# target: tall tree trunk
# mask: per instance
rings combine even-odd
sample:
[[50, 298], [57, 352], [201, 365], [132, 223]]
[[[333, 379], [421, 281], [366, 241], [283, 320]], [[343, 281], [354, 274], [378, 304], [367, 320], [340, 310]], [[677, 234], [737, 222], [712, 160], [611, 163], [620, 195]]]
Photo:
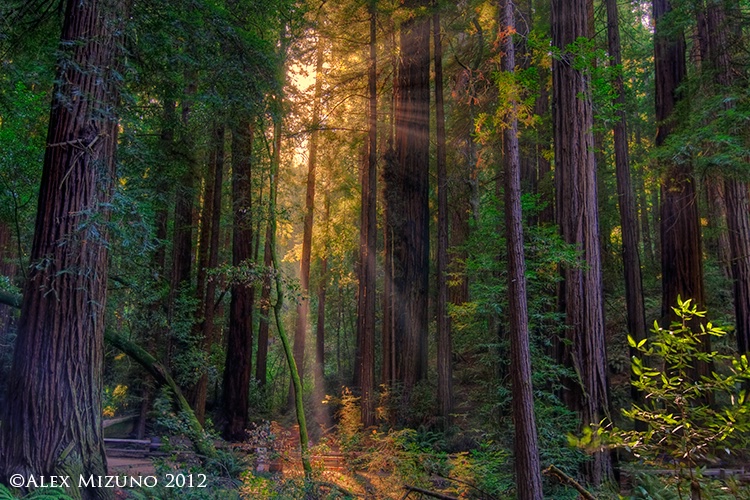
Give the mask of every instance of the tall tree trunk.
[[[252, 315], [255, 287], [253, 282], [243, 283], [232, 283], [229, 324], [224, 375], [223, 405], [227, 422], [224, 432], [226, 439], [241, 441], [246, 437], [244, 431], [248, 418], [248, 398], [252, 365], [253, 325]], [[252, 195], [251, 191], [252, 167], [253, 126], [248, 121], [242, 120], [232, 131], [232, 199], [233, 211], [232, 266], [247, 266], [251, 264], [251, 243], [253, 238], [252, 223]]]
[[[152, 266], [154, 275], [161, 279], [166, 270], [166, 247], [165, 242], [168, 236], [168, 223], [169, 213], [167, 200], [172, 188], [169, 175], [174, 153], [174, 137], [176, 117], [176, 102], [167, 92], [163, 99], [164, 105], [159, 143], [159, 154], [154, 173], [154, 187], [157, 194], [155, 219], [156, 233], [155, 244], [157, 248], [153, 256]], [[146, 429], [154, 395], [154, 385], [144, 380], [141, 387], [141, 401], [138, 420], [135, 426], [135, 434], [137, 439], [143, 439], [146, 434]], [[146, 345], [149, 352], [157, 353], [157, 357], [162, 357], [158, 353], [163, 353], [162, 346], [166, 333], [163, 328], [151, 325], [142, 329], [140, 336], [147, 339]], [[148, 304], [152, 315], [161, 315], [166, 305], [162, 297]]]
[[[713, 174], [709, 176], [705, 176], [703, 184], [706, 198], [708, 215], [708, 232], [705, 236], [706, 252], [717, 261], [724, 277], [732, 279], [730, 242], [727, 225], [727, 200], [725, 189], [724, 175]], [[707, 145], [707, 150], [711, 147]]]
[[[704, 306], [703, 270], [697, 194], [691, 164], [671, 162], [665, 166], [661, 179], [661, 252], [662, 274], [662, 313], [665, 328], [676, 318], [672, 308], [676, 305], [678, 296], [691, 299], [700, 307]], [[678, 118], [676, 108], [680, 97], [678, 89], [686, 75], [684, 35], [668, 33], [662, 18], [672, 10], [668, 0], [653, 0], [653, 14], [656, 25], [654, 45], [657, 131], [655, 145], [662, 146], [675, 127]], [[699, 365], [696, 375], [706, 374], [707, 368]], [[703, 348], [709, 347], [705, 341]]]
[[383, 185], [383, 239], [384, 255], [383, 259], [384, 271], [383, 295], [382, 344], [381, 383], [389, 385], [396, 380], [396, 361], [394, 343], [395, 320], [393, 303], [394, 299], [394, 272], [393, 257], [394, 253], [393, 240], [394, 236], [391, 211], [394, 200], [390, 199], [393, 194], [391, 190], [396, 168], [396, 160], [394, 134], [395, 128], [396, 88], [396, 69], [398, 65], [396, 34], [395, 24], [392, 15], [388, 19], [390, 36], [389, 45], [391, 55], [392, 77], [392, 91], [390, 95], [390, 107], [387, 146], [382, 173]]
[[[193, 250], [193, 228], [194, 218], [193, 214], [195, 193], [196, 162], [194, 141], [188, 130], [188, 126], [193, 105], [192, 99], [196, 91], [196, 86], [192, 81], [193, 77], [191, 71], [185, 71], [185, 77], [189, 82], [185, 90], [181, 105], [181, 121], [183, 130], [180, 140], [180, 149], [186, 161], [181, 165], [182, 170], [175, 195], [174, 222], [172, 236], [170, 291], [168, 299], [168, 320], [172, 331], [176, 325], [185, 319], [176, 317], [178, 302], [188, 294], [191, 278]], [[165, 364], [170, 365], [175, 342], [173, 331], [168, 340], [164, 355]]]
[[[318, 305], [316, 331], [316, 339], [314, 380], [315, 386], [315, 399], [316, 403], [322, 402], [325, 395], [325, 329], [326, 295], [328, 284], [328, 242], [329, 238], [328, 227], [330, 219], [330, 197], [326, 190], [325, 199], [325, 212], [324, 216], [325, 240], [326, 247], [321, 260], [321, 265], [320, 278], [318, 292]], [[326, 410], [320, 404], [316, 404], [316, 408], [318, 412], [317, 419], [319, 425], [323, 425], [325, 429], [331, 426], [330, 418]]]
[[[315, 197], [317, 156], [319, 142], [320, 114], [320, 106], [322, 94], [322, 74], [324, 54], [322, 41], [319, 37], [317, 48], [316, 59], [316, 78], [312, 117], [312, 129], [309, 140], [308, 171], [306, 187], [305, 210], [303, 225], [303, 231], [302, 252], [300, 264], [300, 288], [301, 298], [297, 305], [297, 316], [295, 325], [294, 346], [294, 358], [300, 374], [300, 378], [304, 379], [304, 358], [309, 316], [309, 286]], [[294, 400], [293, 387], [290, 387], [289, 398], [290, 405]]]
[[448, 207], [445, 121], [443, 87], [442, 46], [440, 16], [436, 11], [433, 16], [434, 65], [435, 75], [435, 96], [437, 143], [438, 224], [437, 258], [437, 330], [438, 408], [439, 414], [446, 429], [450, 424], [453, 403], [451, 326], [447, 308], [448, 304], [447, 270], [448, 258], [447, 254], [448, 240]]
[[[514, 430], [515, 436], [514, 447], [517, 494], [520, 500], [541, 500], [543, 495], [533, 396], [527, 303], [521, 198], [521, 169], [518, 137], [517, 102], [511, 102], [503, 134], [505, 177], [505, 216], [508, 257], [508, 292], [510, 324], [510, 367], [512, 386]], [[515, 71], [515, 46], [513, 36], [515, 31], [514, 4], [512, 0], [502, 0], [501, 29], [505, 31], [504, 44], [503, 70], [509, 74]]]
[[376, 295], [376, 260], [377, 220], [376, 216], [377, 184], [377, 60], [376, 32], [377, 20], [376, 2], [372, 0], [369, 5], [370, 17], [369, 64], [368, 73], [368, 101], [369, 106], [368, 125], [368, 153], [366, 166], [363, 170], [362, 177], [360, 238], [360, 271], [358, 296], [357, 351], [358, 379], [361, 391], [361, 413], [363, 425], [369, 427], [375, 423], [374, 402], [373, 394], [375, 387], [375, 317]]
[[[207, 182], [204, 212], [202, 219], [201, 238], [203, 244], [203, 233], [208, 233], [207, 246], [199, 248], [202, 256], [207, 251], [207, 259], [203, 259], [206, 266], [198, 271], [204, 275], [205, 285], [205, 292], [198, 298], [201, 303], [202, 319], [198, 325], [201, 332], [201, 345], [207, 360], [209, 357], [214, 338], [214, 331], [216, 279], [206, 279], [208, 270], [217, 268], [218, 264], [224, 161], [224, 141], [225, 129], [223, 125], [215, 125], [212, 134], [212, 157], [210, 161], [212, 165], [209, 174], [214, 176], [211, 182]], [[196, 416], [202, 425], [205, 420], [205, 410], [207, 394], [208, 373], [204, 370], [195, 386], [192, 396], [192, 403]], [[212, 192], [209, 197], [209, 188]]]
[[[727, 222], [731, 268], [733, 283], [735, 318], [735, 329], [740, 354], [750, 353], [750, 203], [748, 197], [748, 183], [731, 176], [727, 176], [724, 185], [724, 192], [726, 196]], [[715, 81], [718, 91], [730, 92], [736, 88], [736, 83], [734, 54], [738, 53], [745, 46], [732, 46], [742, 42], [731, 38], [739, 33], [737, 20], [739, 16], [739, 12], [731, 12], [738, 7], [736, 3], [717, 0], [708, 0], [706, 16], [709, 33], [713, 35], [708, 39], [710, 60], [715, 68]], [[730, 109], [734, 101], [730, 99], [724, 99], [725, 109]]]
[[[588, 27], [588, 0], [553, 0], [552, 7], [552, 44], [563, 52], [561, 57], [553, 60], [553, 97], [556, 188], [557, 197], [556, 212], [563, 240], [580, 252], [585, 262], [585, 266], [564, 266], [562, 270], [561, 307], [566, 315], [566, 342], [562, 347], [562, 361], [579, 375], [579, 380], [570, 380], [564, 398], [571, 409], [578, 411], [583, 425], [597, 425], [607, 412], [608, 397], [602, 279], [597, 212], [596, 172], [593, 151], [593, 111], [587, 75], [566, 61], [572, 56], [567, 46], [581, 37], [590, 38]], [[592, 460], [584, 465], [587, 480], [596, 486], [607, 479], [610, 467], [607, 453], [595, 452]]]
[[[10, 227], [7, 223], [0, 221], [0, 275], [13, 279], [16, 273], [16, 253], [13, 234]], [[0, 342], [7, 333], [15, 326], [16, 320], [16, 312], [9, 306], [0, 304]]]
[[[8, 381], [8, 399], [14, 402], [4, 408], [0, 438], [0, 482], [7, 484], [11, 475], [20, 473], [24, 477], [50, 475], [78, 477], [101, 476], [107, 473], [101, 425], [101, 402], [104, 322], [107, 293], [107, 224], [114, 183], [118, 123], [113, 111], [118, 104], [119, 89], [117, 76], [120, 24], [126, 18], [127, 2], [69, 0], [66, 4], [56, 86], [53, 95], [31, 258], [32, 265], [25, 286], [12, 369]], [[113, 489], [80, 487], [74, 479], [68, 493], [81, 498], [113, 498]]]
[[[393, 230], [393, 247], [394, 287], [394, 337], [396, 349], [396, 375], [404, 390], [403, 404], [408, 405], [410, 393], [415, 384], [427, 375], [427, 314], [429, 258], [429, 215], [428, 206], [430, 67], [430, 17], [412, 17], [401, 24], [400, 41], [401, 56], [397, 70], [396, 91], [395, 140], [396, 168], [388, 188], [390, 195], [389, 217]], [[427, 7], [428, 2], [420, 0], [405, 1], [407, 8]]]
[[[636, 169], [637, 193], [640, 218], [640, 230], [644, 251], [645, 268], [651, 269], [655, 267], [656, 263], [656, 259], [654, 253], [654, 247], [652, 241], [652, 234], [650, 220], [650, 213], [646, 190], [645, 173], [643, 167]], [[641, 149], [641, 138], [640, 127], [636, 121], [635, 128], [635, 146], [636, 150]]]
[[[646, 338], [647, 334], [642, 284], [641, 265], [638, 247], [637, 212], [631, 178], [626, 119], [624, 108], [625, 103], [623, 79], [619, 73], [615, 78], [614, 85], [617, 95], [613, 104], [620, 107], [617, 113], [618, 119], [613, 126], [618, 207], [620, 214], [622, 241], [622, 254], [624, 274], [628, 332], [638, 342]], [[620, 37], [619, 30], [619, 14], [616, 0], [606, 0], [608, 39], [608, 47], [612, 67], [619, 67], [622, 63]], [[631, 391], [634, 401], [640, 401], [640, 393], [632, 386]], [[635, 349], [631, 348], [631, 356], [636, 354]]]
[[267, 365], [270, 317], [271, 279], [272, 281], [271, 273], [270, 223], [267, 226], [264, 247], [264, 258], [263, 265], [264, 273], [262, 278], [259, 325], [258, 334], [258, 343], [256, 355], [256, 373], [255, 377], [260, 387], [266, 386], [267, 380]]

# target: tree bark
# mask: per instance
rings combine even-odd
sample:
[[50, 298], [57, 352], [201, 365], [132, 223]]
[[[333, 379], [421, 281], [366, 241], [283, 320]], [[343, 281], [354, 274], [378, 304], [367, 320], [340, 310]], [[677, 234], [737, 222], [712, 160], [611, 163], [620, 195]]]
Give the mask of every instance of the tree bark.
[[[232, 283], [224, 379], [223, 403], [227, 423], [223, 433], [228, 440], [242, 441], [245, 437], [245, 428], [248, 418], [248, 399], [252, 366], [253, 325], [252, 314], [254, 302], [255, 283]], [[252, 165], [253, 127], [247, 120], [241, 120], [237, 127], [232, 130], [232, 201], [233, 209], [232, 266], [249, 266], [251, 262], [251, 243], [253, 238], [252, 223], [252, 196], [251, 189]]]
[[[684, 300], [691, 299], [701, 308], [705, 305], [703, 281], [703, 270], [697, 196], [691, 164], [671, 162], [665, 166], [661, 179], [661, 244], [662, 284], [662, 314], [665, 329], [677, 317], [672, 309], [677, 303], [678, 295]], [[657, 147], [663, 146], [668, 136], [673, 132], [678, 118], [676, 109], [681, 98], [678, 88], [686, 76], [684, 36], [667, 32], [663, 20], [672, 9], [669, 0], [653, 0], [653, 14], [656, 25], [654, 45], [657, 131], [655, 143]], [[708, 367], [698, 364], [695, 377], [708, 373]], [[704, 339], [703, 349], [711, 348], [708, 339]], [[697, 322], [692, 327], [698, 328]]]
[[[201, 342], [200, 347], [208, 360], [214, 339], [214, 330], [216, 283], [216, 279], [207, 279], [207, 270], [218, 268], [218, 259], [220, 239], [220, 230], [224, 161], [224, 141], [225, 129], [223, 125], [215, 125], [212, 134], [211, 168], [209, 174], [213, 176], [212, 182], [207, 182], [204, 212], [202, 219], [201, 238], [201, 243], [207, 245], [200, 248], [201, 255], [206, 255], [205, 266], [199, 270], [204, 276], [205, 289], [199, 297], [200, 306], [199, 315], [202, 311], [202, 318], [197, 326], [200, 330]], [[207, 363], [192, 392], [192, 405], [199, 421], [204, 424], [208, 382]], [[203, 237], [204, 233], [208, 235], [205, 242]], [[212, 192], [208, 195], [209, 188]]]
[[[636, 204], [631, 179], [626, 117], [624, 108], [625, 102], [623, 79], [618, 72], [613, 85], [617, 94], [613, 104], [619, 107], [616, 121], [613, 127], [618, 206], [619, 206], [622, 240], [622, 254], [624, 273], [628, 333], [638, 342], [646, 338], [647, 334], [638, 237]], [[618, 7], [616, 0], [606, 0], [608, 40], [608, 47], [611, 65], [615, 67], [622, 65]], [[637, 403], [640, 399], [640, 393], [631, 385], [631, 395]], [[631, 357], [637, 354], [635, 348], [630, 348]]]
[[[731, 275], [733, 282], [735, 317], [735, 328], [740, 355], [750, 352], [750, 203], [748, 197], [748, 184], [732, 175], [725, 176], [724, 189], [726, 200], [729, 257], [731, 264]], [[735, 54], [745, 47], [732, 48], [733, 44], [742, 43], [741, 39], [733, 41], [732, 37], [738, 34], [738, 13], [731, 10], [734, 3], [717, 0], [707, 0], [706, 19], [710, 36], [708, 40], [709, 59], [715, 69], [715, 81], [718, 92], [732, 92], [736, 86]], [[734, 104], [732, 99], [724, 99], [725, 109], [730, 109]]]
[[329, 415], [326, 409], [320, 404], [325, 396], [325, 351], [326, 299], [328, 283], [328, 242], [329, 238], [328, 227], [330, 219], [330, 198], [328, 192], [325, 193], [325, 213], [324, 217], [325, 239], [326, 248], [321, 259], [321, 265], [320, 278], [318, 290], [318, 303], [316, 332], [315, 367], [314, 374], [316, 410], [318, 412], [317, 417], [318, 424], [324, 426], [324, 428], [329, 428], [331, 424]]
[[370, 26], [368, 80], [368, 137], [367, 142], [368, 152], [366, 164], [362, 174], [359, 280], [358, 298], [357, 349], [357, 377], [361, 392], [360, 402], [362, 422], [365, 428], [375, 424], [374, 401], [373, 393], [375, 388], [375, 324], [376, 290], [376, 262], [377, 220], [376, 216], [377, 184], [377, 50], [376, 41], [377, 14], [375, 0], [369, 2]]
[[267, 366], [270, 314], [271, 283], [272, 279], [271, 274], [271, 250], [270, 246], [271, 236], [271, 225], [269, 220], [266, 229], [265, 235], [263, 267], [264, 271], [262, 279], [261, 291], [260, 312], [258, 336], [258, 344], [256, 356], [256, 378], [258, 385], [262, 387], [267, 384]]
[[435, 75], [435, 95], [437, 150], [438, 217], [437, 262], [437, 332], [438, 410], [444, 426], [449, 428], [453, 406], [452, 361], [452, 346], [450, 318], [448, 314], [448, 288], [447, 284], [448, 244], [448, 208], [445, 118], [443, 88], [442, 47], [440, 16], [436, 11], [433, 16], [434, 65]]
[[[107, 470], [102, 434], [101, 411], [103, 343], [107, 277], [107, 224], [114, 183], [118, 123], [113, 111], [118, 106], [119, 84], [115, 70], [118, 66], [120, 24], [127, 16], [128, 3], [101, 0], [84, 2], [69, 0], [66, 5], [60, 48], [61, 58], [52, 102], [31, 259], [32, 264], [25, 287], [12, 368], [8, 382], [8, 399], [15, 403], [4, 407], [0, 439], [0, 482], [6, 483], [11, 475], [103, 476]], [[111, 489], [82, 487], [72, 483], [69, 494], [83, 499], [113, 498]]]
[[[580, 37], [590, 38], [588, 23], [589, 0], [554, 0], [552, 4], [552, 43], [562, 51], [561, 56], [552, 61], [556, 192], [557, 196], [556, 213], [563, 240], [581, 253], [585, 266], [566, 266], [562, 268], [561, 308], [566, 314], [565, 342], [561, 347], [562, 362], [578, 374], [578, 380], [569, 380], [563, 397], [571, 409], [578, 411], [583, 425], [597, 425], [607, 412], [608, 400], [605, 336], [597, 203], [596, 169], [593, 151], [593, 112], [588, 78], [584, 71], [575, 69], [570, 61], [574, 56], [568, 47]], [[596, 486], [607, 480], [610, 468], [608, 453], [595, 452], [592, 460], [583, 465], [587, 480]]]
[[[428, 206], [430, 67], [430, 17], [411, 17], [401, 25], [400, 40], [401, 56], [397, 70], [396, 89], [395, 141], [396, 167], [388, 184], [390, 206], [389, 217], [393, 229], [392, 250], [394, 299], [393, 304], [396, 377], [403, 387], [403, 404], [408, 406], [411, 391], [417, 382], [425, 378], [427, 371], [427, 314], [429, 258], [429, 215]], [[405, 1], [407, 8], [427, 7], [428, 2], [420, 0]]]
[[[508, 292], [510, 324], [510, 367], [512, 386], [514, 433], [514, 448], [517, 496], [522, 500], [541, 500], [543, 495], [533, 395], [526, 287], [523, 227], [523, 217], [521, 205], [521, 164], [519, 154], [517, 102], [511, 102], [503, 133], [503, 161], [505, 168], [505, 209], [506, 237], [508, 256]], [[515, 71], [515, 47], [513, 35], [515, 31], [514, 4], [512, 0], [504, 0], [500, 2], [504, 46], [503, 71], [510, 73]]]

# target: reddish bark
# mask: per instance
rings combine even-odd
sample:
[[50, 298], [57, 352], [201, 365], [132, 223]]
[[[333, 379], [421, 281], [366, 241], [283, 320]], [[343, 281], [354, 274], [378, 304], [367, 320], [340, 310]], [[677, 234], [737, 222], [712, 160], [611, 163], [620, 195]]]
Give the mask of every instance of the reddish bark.
[[[566, 366], [575, 370], [579, 378], [568, 382], [564, 398], [570, 408], [578, 411], [583, 425], [597, 425], [606, 413], [608, 405], [608, 390], [600, 251], [598, 222], [596, 169], [593, 150], [593, 112], [588, 79], [583, 72], [574, 68], [566, 59], [574, 57], [567, 47], [581, 37], [590, 37], [588, 18], [589, 0], [554, 0], [552, 4], [552, 43], [562, 51], [562, 56], [553, 61], [553, 95], [556, 191], [557, 195], [556, 213], [563, 241], [574, 246], [585, 261], [585, 267], [564, 266], [562, 270], [563, 280], [560, 293], [561, 307], [566, 315], [565, 341], [561, 346], [561, 359]], [[610, 468], [608, 454], [598, 451], [584, 467], [587, 480], [596, 486], [607, 479]]]
[[[127, 8], [126, 2], [69, 0], [66, 5], [60, 49], [62, 55], [52, 104], [38, 205], [35, 234], [31, 250], [31, 267], [24, 291], [16, 344], [7, 397], [15, 403], [5, 407], [1, 429], [0, 481], [6, 483], [10, 475], [71, 475], [74, 470], [87, 477], [106, 475], [106, 460], [102, 438], [101, 411], [104, 311], [107, 295], [107, 236], [108, 206], [113, 192], [118, 124], [113, 112], [118, 102], [118, 77], [114, 74], [121, 41], [116, 35]], [[79, 492], [83, 498], [112, 498], [112, 489], [82, 487]]]
[[[253, 283], [233, 283], [231, 287], [231, 295], [229, 325], [224, 373], [224, 386], [223, 395], [224, 411], [227, 422], [224, 432], [226, 439], [240, 441], [246, 437], [244, 432], [248, 417], [248, 398], [252, 366], [253, 325], [252, 316], [255, 289]], [[251, 256], [251, 243], [253, 238], [252, 219], [251, 191], [253, 128], [247, 121], [240, 121], [239, 125], [232, 131], [232, 205], [233, 211], [232, 266], [246, 266], [250, 264]]]
[[[401, 25], [400, 44], [401, 52], [396, 79], [395, 148], [395, 166], [393, 178], [388, 180], [389, 221], [392, 226], [394, 335], [396, 362], [396, 377], [402, 384], [404, 392], [404, 404], [408, 404], [410, 391], [427, 374], [427, 314], [429, 255], [429, 212], [428, 207], [430, 64], [430, 25], [428, 17], [411, 17]], [[426, 7], [428, 2], [420, 1], [404, 2], [410, 8]]]
[[375, 424], [374, 401], [373, 394], [375, 387], [375, 329], [376, 285], [376, 252], [377, 230], [376, 208], [377, 190], [377, 84], [376, 31], [377, 15], [375, 3], [371, 2], [369, 7], [370, 11], [370, 31], [368, 81], [369, 107], [368, 123], [367, 160], [362, 175], [362, 191], [361, 198], [359, 284], [358, 294], [357, 355], [357, 377], [361, 392], [361, 412], [363, 425], [367, 427]]
[[[541, 500], [543, 496], [539, 453], [533, 395], [527, 302], [521, 200], [521, 164], [519, 154], [517, 103], [512, 101], [503, 135], [503, 157], [505, 169], [505, 217], [508, 258], [508, 281], [510, 356], [510, 372], [512, 384], [514, 434], [514, 449], [517, 498], [524, 500]], [[504, 0], [501, 4], [501, 28], [508, 31], [503, 39], [504, 44], [503, 70], [510, 73], [515, 71], [515, 46], [512, 33], [515, 29], [514, 4], [511, 0]]]

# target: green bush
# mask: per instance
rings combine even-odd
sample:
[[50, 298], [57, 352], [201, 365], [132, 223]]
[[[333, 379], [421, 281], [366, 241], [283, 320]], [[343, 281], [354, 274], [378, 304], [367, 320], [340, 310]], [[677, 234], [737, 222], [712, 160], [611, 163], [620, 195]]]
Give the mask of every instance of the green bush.
[[[750, 404], [744, 387], [750, 379], [750, 366], [746, 355], [723, 354], [716, 351], [706, 352], [702, 349], [705, 336], [720, 337], [725, 335], [724, 330], [704, 320], [706, 313], [687, 300], [678, 299], [677, 307], [673, 309], [679, 318], [667, 329], [661, 328], [655, 321], [651, 337], [637, 342], [629, 336], [629, 344], [642, 354], [633, 357], [631, 366], [636, 379], [633, 384], [643, 395], [643, 402], [622, 411], [629, 420], [641, 422], [644, 429], [627, 430], [614, 427], [589, 433], [577, 442], [592, 446], [607, 445], [626, 449], [645, 464], [675, 470], [674, 485], [679, 496], [686, 489], [698, 495], [707, 490], [708, 480], [700, 474], [700, 466], [715, 462], [721, 457], [729, 457], [736, 447], [746, 441], [750, 425]], [[709, 376], [702, 376], [696, 381], [694, 368], [698, 362], [714, 367]], [[693, 324], [700, 324], [700, 331], [694, 331]]]

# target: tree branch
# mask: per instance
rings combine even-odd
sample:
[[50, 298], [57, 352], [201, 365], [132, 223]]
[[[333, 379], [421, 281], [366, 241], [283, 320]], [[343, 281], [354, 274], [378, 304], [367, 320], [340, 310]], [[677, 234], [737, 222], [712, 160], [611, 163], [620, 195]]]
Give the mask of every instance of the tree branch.
[[555, 466], [551, 465], [543, 471], [543, 475], [553, 476], [557, 478], [561, 483], [569, 485], [579, 492], [584, 499], [589, 500], [595, 500], [597, 499], [578, 482]]

